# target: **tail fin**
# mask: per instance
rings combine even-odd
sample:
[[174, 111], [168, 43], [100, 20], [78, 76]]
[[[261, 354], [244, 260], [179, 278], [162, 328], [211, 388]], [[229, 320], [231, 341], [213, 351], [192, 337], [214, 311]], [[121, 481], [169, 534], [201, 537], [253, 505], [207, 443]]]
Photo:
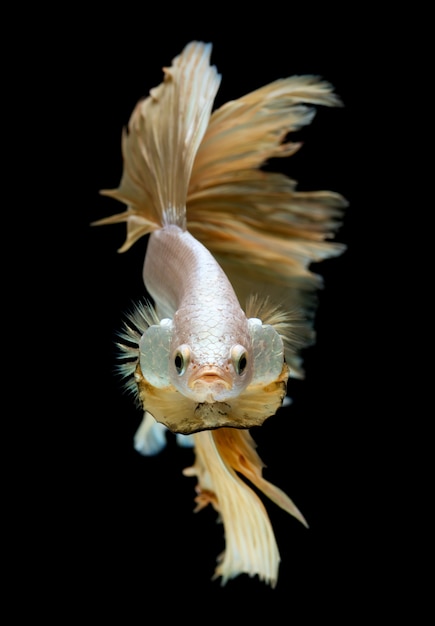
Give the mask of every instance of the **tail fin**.
[[271, 303], [282, 303], [285, 309], [301, 320], [299, 324], [300, 343], [286, 342], [286, 356], [293, 377], [304, 377], [298, 350], [314, 341], [312, 322], [316, 306], [316, 290], [322, 286], [322, 278], [308, 270], [311, 263], [341, 254], [346, 249], [343, 244], [326, 241], [335, 235], [347, 202], [340, 194], [330, 191], [296, 192], [296, 182], [283, 174], [267, 172], [260, 169], [266, 160], [276, 157], [286, 157], [295, 153], [301, 145], [286, 141], [288, 134], [310, 123], [316, 111], [305, 104], [332, 106], [342, 105], [330, 84], [314, 76], [295, 76], [273, 82], [237, 100], [228, 102], [213, 113], [195, 161], [190, 182], [187, 206], [188, 230], [214, 254], [227, 274], [243, 305], [252, 292], [264, 294]]
[[213, 579], [220, 577], [222, 585], [239, 575], [245, 573], [252, 577], [257, 576], [272, 587], [276, 585], [280, 560], [279, 550], [270, 520], [262, 496], [266, 496], [285, 511], [300, 521], [304, 526], [308, 527], [306, 520], [290, 498], [280, 489], [265, 479], [262, 475], [264, 464], [256, 451], [256, 445], [248, 430], [232, 428], [220, 428], [209, 431], [203, 431], [193, 435], [195, 444], [195, 463], [184, 470], [183, 475], [197, 478], [195, 513], [210, 504], [219, 514], [218, 521], [223, 522], [225, 538], [225, 550], [218, 558], [218, 564]]
[[117, 189], [101, 191], [103, 195], [109, 196], [127, 204], [127, 210], [122, 213], [96, 221], [94, 226], [127, 221], [127, 239], [119, 251], [125, 251], [140, 237], [169, 223], [186, 228], [186, 201], [193, 162], [209, 121], [211, 109], [220, 83], [220, 77], [215, 67], [210, 65], [211, 44], [192, 42], [184, 48], [180, 55], [173, 59], [172, 66], [164, 69], [164, 81], [157, 87], [151, 90], [149, 97], [138, 103], [130, 118], [127, 131], [123, 131], [122, 146], [124, 166], [121, 182]]

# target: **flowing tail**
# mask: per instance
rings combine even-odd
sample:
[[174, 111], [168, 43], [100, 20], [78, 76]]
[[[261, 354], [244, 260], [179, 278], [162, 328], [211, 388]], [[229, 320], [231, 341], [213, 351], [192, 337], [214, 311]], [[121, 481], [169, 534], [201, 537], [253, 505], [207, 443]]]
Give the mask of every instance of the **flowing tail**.
[[304, 526], [308, 527], [306, 520], [290, 498], [280, 489], [261, 476], [264, 465], [255, 449], [256, 445], [248, 431], [224, 428], [211, 431], [204, 431], [194, 435], [196, 457], [194, 465], [184, 470], [184, 475], [196, 477], [198, 481], [195, 513], [210, 503], [219, 514], [225, 530], [225, 551], [219, 556], [214, 578], [221, 577], [221, 584], [225, 585], [228, 580], [242, 573], [252, 576], [257, 575], [262, 580], [274, 587], [277, 581], [280, 558], [279, 552], [271, 523], [262, 499], [254, 492], [249, 483], [256, 486], [258, 491], [301, 522]]

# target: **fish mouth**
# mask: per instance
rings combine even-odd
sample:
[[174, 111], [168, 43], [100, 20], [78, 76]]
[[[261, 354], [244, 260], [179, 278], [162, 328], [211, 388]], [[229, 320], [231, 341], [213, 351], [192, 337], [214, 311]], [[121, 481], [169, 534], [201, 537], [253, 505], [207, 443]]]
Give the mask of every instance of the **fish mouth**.
[[220, 368], [215, 366], [203, 366], [190, 377], [189, 383], [189, 387], [193, 388], [195, 384], [201, 381], [208, 384], [215, 383], [222, 383], [227, 389], [231, 389], [233, 385], [233, 381], [231, 375]]
[[193, 392], [198, 401], [208, 402], [212, 402], [225, 399], [233, 386], [233, 381], [229, 373], [224, 372], [221, 368], [216, 367], [204, 366], [192, 375], [189, 381], [188, 386]]

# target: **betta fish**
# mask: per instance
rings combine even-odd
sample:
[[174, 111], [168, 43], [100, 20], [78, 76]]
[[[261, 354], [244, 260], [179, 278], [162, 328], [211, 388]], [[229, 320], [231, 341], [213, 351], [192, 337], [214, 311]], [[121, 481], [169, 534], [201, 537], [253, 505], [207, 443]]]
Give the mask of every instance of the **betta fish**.
[[310, 264], [341, 254], [346, 246], [333, 241], [347, 203], [341, 194], [330, 191], [296, 191], [297, 183], [283, 173], [266, 171], [263, 166], [268, 160], [293, 155], [301, 145], [288, 139], [289, 134], [310, 123], [316, 111], [311, 105], [338, 106], [342, 103], [329, 83], [312, 74], [276, 80], [213, 111], [213, 104], [222, 77], [210, 62], [211, 44], [193, 41], [163, 71], [163, 81], [136, 105], [122, 137], [123, 172], [118, 188], [100, 192], [125, 204], [126, 210], [93, 224], [127, 223], [127, 237], [119, 252], [127, 251], [140, 237], [148, 236], [142, 276], [147, 295], [127, 314], [119, 336], [119, 371], [144, 415], [133, 441], [137, 452], [154, 456], [165, 446], [168, 433], [173, 433], [180, 445], [193, 445], [195, 461], [183, 474], [196, 477], [196, 511], [211, 504], [223, 525], [226, 546], [213, 575], [224, 583], [241, 574], [257, 577], [273, 587], [277, 584], [280, 554], [268, 514], [254, 487], [307, 527], [306, 521], [289, 496], [262, 476], [264, 466], [250, 431], [275, 414], [287, 399], [288, 377], [304, 378], [301, 349], [315, 342], [314, 319], [317, 292], [323, 280], [309, 269]]

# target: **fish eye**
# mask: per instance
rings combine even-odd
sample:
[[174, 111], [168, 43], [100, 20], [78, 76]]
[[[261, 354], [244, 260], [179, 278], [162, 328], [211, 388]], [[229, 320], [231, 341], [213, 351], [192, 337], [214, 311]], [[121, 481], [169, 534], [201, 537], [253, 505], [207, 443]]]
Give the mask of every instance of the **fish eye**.
[[188, 365], [190, 361], [190, 348], [186, 344], [182, 344], [176, 351], [174, 357], [174, 363], [177, 373], [181, 376], [185, 372]]
[[242, 375], [246, 369], [247, 363], [247, 353], [244, 347], [240, 345], [234, 345], [231, 350], [231, 359], [235, 370], [238, 375]]

